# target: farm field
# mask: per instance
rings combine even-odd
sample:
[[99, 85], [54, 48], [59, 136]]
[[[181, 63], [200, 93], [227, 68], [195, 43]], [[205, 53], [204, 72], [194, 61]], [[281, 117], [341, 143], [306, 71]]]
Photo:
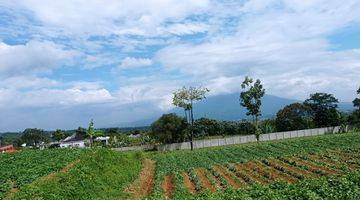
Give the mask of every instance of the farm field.
[[164, 153], [156, 153], [151, 155], [156, 164], [154, 191], [149, 197], [153, 199], [169, 198], [176, 199], [220, 199], [230, 199], [285, 198], [307, 198], [314, 199], [318, 198], [355, 199], [360, 199], [360, 174], [359, 169], [360, 165], [360, 133], [349, 133], [341, 135], [328, 135], [277, 141], [265, 142], [258, 144], [251, 144], [201, 149], [193, 152], [189, 151], [179, 151]]
[[193, 151], [188, 150], [169, 152], [134, 152], [120, 153], [108, 149], [76, 150], [72, 149], [62, 150], [26, 151], [6, 155], [0, 155], [1, 171], [1, 188], [0, 199], [147, 199], [287, 199], [360, 199], [360, 133], [347, 133], [274, 141], [201, 149]]
[[50, 150], [40, 151], [28, 150], [13, 154], [0, 154], [0, 199], [4, 198], [5, 193], [9, 192], [11, 189], [16, 190], [30, 183], [39, 178], [49, 174], [60, 170], [66, 166], [80, 158], [83, 153], [83, 150], [77, 150], [61, 149], [59, 150]]

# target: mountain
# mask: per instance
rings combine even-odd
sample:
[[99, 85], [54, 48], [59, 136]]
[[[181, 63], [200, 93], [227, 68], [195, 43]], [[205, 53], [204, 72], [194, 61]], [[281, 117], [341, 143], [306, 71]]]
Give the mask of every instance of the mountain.
[[[202, 101], [195, 104], [194, 109], [195, 118], [199, 118], [204, 117], [221, 120], [237, 120], [247, 118], [246, 113], [247, 112], [245, 108], [240, 106], [239, 99], [239, 93], [233, 93], [231, 94], [219, 95], [210, 97]], [[262, 108], [261, 106], [262, 113], [262, 117], [267, 118], [271, 117], [280, 109], [286, 105], [293, 103], [298, 101], [270, 95], [265, 95], [262, 100]], [[179, 114], [183, 114], [182, 110], [177, 108], [170, 111]]]
[[[197, 118], [205, 117], [220, 120], [237, 120], [250, 118], [246, 114], [246, 109], [240, 106], [239, 101], [239, 93], [232, 93], [228, 94], [213, 96], [211, 96], [204, 100], [200, 102], [195, 103], [194, 108], [194, 117]], [[271, 95], [265, 95], [262, 100], [262, 118], [269, 118], [274, 117], [279, 110], [285, 106], [297, 102], [302, 102], [298, 100], [289, 99]], [[152, 117], [126, 124], [128, 126], [144, 126], [149, 125], [161, 116], [162, 113], [156, 113]], [[354, 109], [352, 103], [342, 102], [339, 105], [339, 110], [343, 111], [348, 112]], [[168, 113], [175, 113], [181, 116], [184, 116], [184, 111], [178, 107], [167, 112]]]

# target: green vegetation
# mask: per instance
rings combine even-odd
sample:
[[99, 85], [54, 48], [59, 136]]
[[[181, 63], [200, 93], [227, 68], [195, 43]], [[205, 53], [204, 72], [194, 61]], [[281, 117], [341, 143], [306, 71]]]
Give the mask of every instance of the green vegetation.
[[161, 171], [157, 174], [167, 174], [176, 171], [181, 171], [190, 169], [196, 167], [209, 167], [217, 163], [237, 162], [241, 162], [253, 159], [257, 159], [270, 157], [274, 157], [301, 153], [321, 151], [331, 148], [343, 148], [360, 147], [360, 137], [359, 133], [349, 133], [342, 135], [326, 135], [320, 136], [299, 138], [284, 140], [265, 142], [259, 144], [253, 143], [249, 144], [235, 145], [219, 147], [199, 149], [196, 151], [192, 152], [188, 150], [183, 150], [164, 153], [155, 153], [153, 158], [157, 163], [157, 169]]
[[[301, 199], [306, 198], [359, 199], [360, 174], [358, 170], [360, 165], [360, 133], [345, 133], [284, 140], [201, 149], [193, 151], [186, 150], [162, 153], [163, 152], [130, 152], [122, 153], [103, 148], [87, 150], [66, 149], [50, 150], [29, 150], [11, 154], [0, 155], [0, 163], [3, 167], [0, 175], [5, 178], [1, 185], [0, 200], [6, 196], [9, 199], [128, 199], [132, 197], [128, 189], [140, 175], [148, 174], [147, 178], [141, 180], [136, 191], [150, 191], [144, 196], [153, 199], [163, 199], [167, 196], [173, 199], [248, 199], [269, 198], [286, 199], [290, 198]], [[142, 164], [145, 159], [155, 161], [155, 169], [151, 167], [142, 172]], [[188, 177], [188, 183], [193, 184], [192, 190], [184, 181], [184, 177]], [[146, 183], [147, 179], [154, 180], [153, 187], [150, 181]], [[149, 170], [154, 172], [155, 176], [151, 176]], [[164, 187], [165, 179], [168, 185]]]
[[[342, 199], [339, 197], [347, 197], [351, 198], [356, 197], [360, 181], [360, 176], [359, 171], [351, 171], [341, 164], [349, 162], [359, 167], [360, 162], [358, 154], [360, 146], [360, 140], [359, 133], [349, 133], [338, 135], [327, 135], [312, 137], [291, 139], [282, 141], [275, 141], [250, 144], [201, 149], [192, 152], [188, 150], [179, 151], [164, 153], [151, 153], [152, 159], [156, 161], [157, 166], [156, 168], [155, 189], [152, 199], [164, 198], [164, 192], [161, 186], [164, 176], [173, 174], [174, 178], [174, 199], [237, 199], [277, 198], [289, 199], [294, 191], [294, 198], [318, 198], [328, 198], [333, 197], [337, 199]], [[319, 170], [315, 170], [292, 161], [292, 156], [297, 154], [303, 161], [308, 153], [326, 156], [331, 156], [331, 161], [341, 165], [340, 169], [345, 171], [342, 172], [349, 175], [342, 177], [331, 177], [325, 176], [319, 179], [304, 179], [305, 175], [292, 174], [292, 178], [299, 180], [297, 184], [288, 184], [275, 182], [271, 184], [254, 184], [254, 181], [246, 178], [250, 173], [254, 173], [253, 168], [249, 167], [245, 168], [250, 170], [243, 174], [234, 172], [234, 163], [245, 163], [256, 160], [266, 163], [268, 159], [279, 159], [290, 155], [290, 159], [278, 160], [285, 165], [284, 161], [289, 162], [290, 166], [296, 163], [295, 167], [306, 171], [310, 169], [313, 177], [320, 176], [325, 173]], [[228, 189], [224, 190], [218, 190], [214, 193], [204, 190], [197, 190], [197, 195], [192, 195], [184, 185], [183, 172], [188, 173], [196, 188], [204, 188], [194, 170], [200, 168], [204, 169], [209, 173], [214, 175], [208, 175], [208, 180], [217, 179], [221, 187]], [[234, 189], [224, 177], [214, 170], [214, 166], [221, 164], [233, 176], [238, 176], [235, 180], [240, 180], [239, 176], [245, 176], [240, 179], [247, 180], [249, 185], [238, 190]], [[345, 161], [341, 156], [333, 154], [329, 149], [337, 150], [338, 149], [350, 149], [348, 152], [352, 155], [356, 155], [352, 161], [353, 157], [345, 158], [351, 160]], [[265, 181], [270, 178], [264, 173], [263, 178]], [[318, 165], [325, 165], [323, 163], [317, 164]], [[281, 168], [274, 171], [285, 169]]]
[[90, 151], [83, 155], [80, 161], [66, 171], [61, 172], [50, 178], [46, 179], [40, 179], [24, 187], [16, 194], [14, 199], [34, 199], [38, 198], [43, 199], [126, 199], [127, 195], [125, 191], [126, 186], [138, 176], [141, 166], [142, 157], [141, 153], [120, 153], [105, 149], [101, 149]]
[[0, 154], [0, 164], [1, 168], [0, 173], [0, 199], [9, 191], [13, 188], [21, 188], [25, 185], [30, 183], [39, 178], [60, 170], [70, 163], [80, 158], [84, 151], [83, 150], [65, 149], [60, 149], [58, 150], [42, 150], [44, 151], [28, 150], [23, 151], [13, 154]]
[[180, 117], [175, 114], [171, 113], [172, 114], [165, 114], [156, 121], [151, 125], [152, 132], [150, 134], [151, 137], [158, 141], [162, 143], [171, 143], [182, 142], [185, 140], [186, 134], [186, 130], [188, 126], [188, 125], [185, 120], [185, 119]]

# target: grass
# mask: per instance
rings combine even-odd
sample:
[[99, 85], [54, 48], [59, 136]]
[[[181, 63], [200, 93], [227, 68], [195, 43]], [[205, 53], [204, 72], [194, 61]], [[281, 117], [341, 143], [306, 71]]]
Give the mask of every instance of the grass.
[[125, 187], [136, 178], [141, 169], [142, 153], [120, 153], [105, 149], [98, 149], [100, 150], [87, 151], [87, 153], [82, 156], [79, 162], [75, 163], [72, 167], [66, 170], [63, 170], [50, 176], [46, 176], [26, 185], [13, 195], [12, 199], [123, 199], [127, 198], [127, 193], [125, 193]]

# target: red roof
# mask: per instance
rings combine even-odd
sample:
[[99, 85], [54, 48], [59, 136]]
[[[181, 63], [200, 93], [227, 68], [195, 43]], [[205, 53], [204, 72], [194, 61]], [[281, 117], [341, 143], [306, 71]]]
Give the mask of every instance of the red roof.
[[6, 152], [9, 153], [14, 152], [17, 150], [12, 146], [14, 145], [8, 145], [6, 146], [0, 147], [0, 153]]

